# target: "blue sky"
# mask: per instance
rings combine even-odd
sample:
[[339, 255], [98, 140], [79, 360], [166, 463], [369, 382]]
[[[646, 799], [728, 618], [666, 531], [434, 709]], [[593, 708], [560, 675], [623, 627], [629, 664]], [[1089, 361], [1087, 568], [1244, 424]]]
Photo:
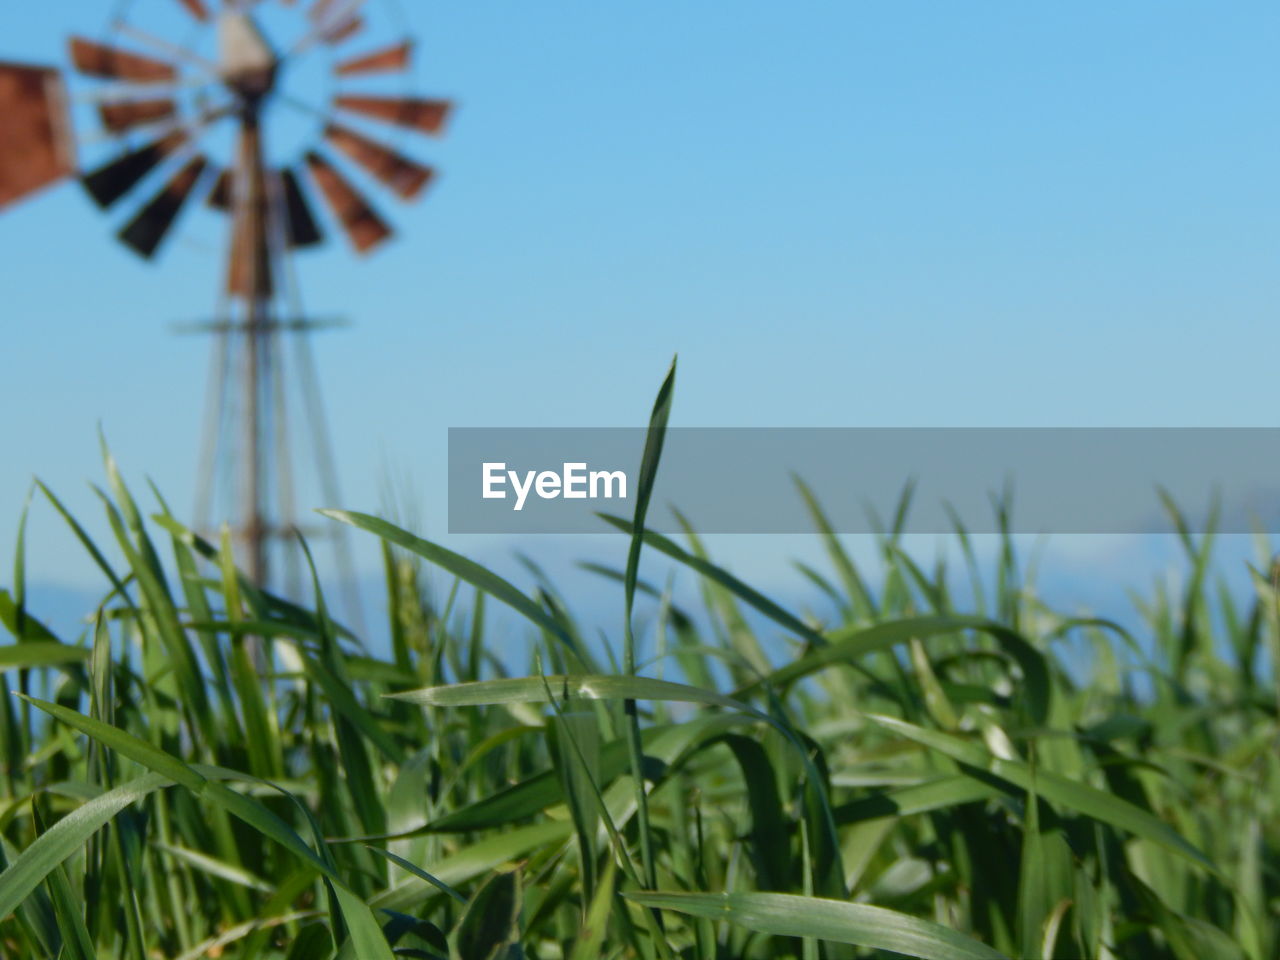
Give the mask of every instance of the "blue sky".
[[[449, 426], [640, 425], [672, 353], [681, 367], [673, 424], [717, 426], [1000, 425], [1275, 425], [1274, 367], [1280, 352], [1280, 114], [1280, 7], [1266, 3], [983, 4], [652, 0], [646, 4], [413, 2], [399, 8], [421, 41], [416, 87], [461, 103], [446, 139], [398, 142], [443, 171], [430, 196], [408, 209], [379, 197], [402, 237], [371, 260], [355, 261], [338, 243], [299, 261], [309, 308], [350, 317], [357, 326], [316, 341], [347, 506], [378, 510], [387, 476], [395, 477], [427, 530], [443, 536], [445, 431]], [[209, 315], [221, 270], [218, 222], [189, 216], [155, 266], [136, 260], [76, 186], [66, 184], [0, 214], [0, 249], [6, 301], [0, 544], [11, 543], [29, 476], [39, 473], [83, 516], [98, 517], [84, 481], [100, 479], [95, 432], [99, 421], [134, 485], [150, 474], [182, 513], [191, 502], [208, 343], [169, 335], [169, 322]], [[62, 63], [69, 29], [102, 30], [105, 4], [62, 1], [0, 11], [0, 58]], [[29, 557], [32, 580], [97, 583], [49, 510], [35, 518]], [[771, 556], [775, 546], [735, 537], [720, 552]], [[137, 20], [164, 16], [177, 0], [136, 0]], [[476, 538], [456, 545], [490, 555], [504, 545]]]

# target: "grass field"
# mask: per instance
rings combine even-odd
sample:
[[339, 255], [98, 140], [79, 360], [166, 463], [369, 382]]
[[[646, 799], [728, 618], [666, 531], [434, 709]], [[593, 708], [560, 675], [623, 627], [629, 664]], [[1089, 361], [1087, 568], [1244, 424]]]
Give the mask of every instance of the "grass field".
[[[13, 637], [0, 650], [8, 690], [0, 700], [1, 955], [11, 958], [203, 958], [549, 960], [873, 957], [1258, 959], [1280, 957], [1280, 774], [1276, 589], [1264, 571], [1246, 602], [1217, 587], [1208, 538], [1186, 534], [1186, 592], [1145, 597], [1143, 631], [1058, 615], [1025, 590], [1011, 541], [987, 570], [958, 530], [968, 589], [943, 567], [921, 569], [886, 533], [874, 582], [856, 567], [811, 502], [830, 567], [805, 573], [839, 618], [818, 624], [781, 608], [716, 564], [692, 533], [678, 543], [649, 532], [601, 576], [600, 589], [617, 593], [620, 620], [607, 648], [578, 632], [567, 600], [547, 588], [529, 596], [485, 568], [370, 515], [332, 513], [383, 543], [391, 649], [380, 658], [328, 614], [319, 592], [304, 609], [258, 591], [236, 572], [229, 542], [204, 543], [149, 495], [146, 515], [108, 457], [104, 504], [116, 565], [44, 486], [42, 507], [61, 513], [102, 570], [103, 599], [83, 638], [54, 638], [24, 601], [22, 544], [0, 617]], [[702, 609], [686, 610], [636, 575], [642, 549], [694, 571], [702, 586]], [[629, 533], [642, 523], [673, 391], [669, 377], [654, 407], [637, 515], [615, 523]], [[534, 663], [504, 662], [514, 616], [536, 640]], [[427, 564], [453, 587], [437, 597], [422, 589]], [[1065, 651], [1090, 651], [1084, 679]]]

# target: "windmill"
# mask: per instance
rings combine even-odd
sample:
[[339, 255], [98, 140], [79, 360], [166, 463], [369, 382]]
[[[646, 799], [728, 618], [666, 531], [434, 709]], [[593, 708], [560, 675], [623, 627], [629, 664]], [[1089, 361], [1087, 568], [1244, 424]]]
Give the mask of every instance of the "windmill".
[[[294, 524], [288, 385], [299, 388], [322, 494], [336, 500], [336, 478], [307, 335], [326, 322], [304, 315], [290, 262], [294, 252], [323, 243], [325, 231], [311, 198], [318, 193], [332, 223], [357, 254], [369, 253], [393, 233], [352, 175], [404, 202], [418, 197], [433, 179], [434, 171], [385, 142], [384, 133], [440, 135], [451, 108], [450, 101], [419, 97], [403, 87], [415, 45], [404, 33], [370, 43], [371, 12], [362, 0], [224, 0], [164, 0], [151, 14], [171, 21], [169, 34], [137, 24], [127, 1], [101, 37], [69, 39], [72, 77], [48, 67], [0, 62], [0, 208], [49, 184], [75, 176], [103, 211], [129, 210], [117, 238], [143, 258], [156, 258], [184, 210], [200, 202], [228, 216], [224, 279], [214, 320], [196, 325], [214, 336], [197, 499], [197, 520], [207, 522], [219, 494], [232, 496], [245, 571], [258, 584], [268, 581], [270, 544]], [[318, 81], [331, 89], [320, 107], [285, 81], [303, 60], [327, 59]], [[74, 109], [89, 103], [101, 134], [78, 136]], [[277, 127], [292, 113], [294, 147], [268, 151]], [[107, 158], [81, 171], [76, 154], [106, 142]], [[211, 145], [222, 135], [225, 155], [219, 160]], [[303, 118], [308, 133], [299, 140], [297, 117]], [[392, 93], [381, 88], [393, 81], [403, 85]], [[340, 543], [339, 561], [350, 570]], [[69, 97], [72, 86], [88, 88]]]

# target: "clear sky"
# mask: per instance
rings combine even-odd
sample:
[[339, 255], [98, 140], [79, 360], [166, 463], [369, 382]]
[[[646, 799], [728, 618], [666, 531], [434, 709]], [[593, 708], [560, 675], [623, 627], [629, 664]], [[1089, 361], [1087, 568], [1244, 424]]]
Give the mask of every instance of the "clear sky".
[[[397, 141], [443, 171], [429, 197], [407, 209], [379, 196], [402, 238], [371, 259], [356, 262], [339, 243], [299, 261], [308, 307], [352, 318], [354, 329], [322, 335], [316, 344], [347, 506], [377, 510], [387, 475], [401, 479], [428, 531], [443, 536], [445, 431], [448, 426], [641, 425], [672, 353], [681, 365], [673, 423], [684, 425], [1275, 425], [1280, 289], [1280, 6], [1265, 2], [987, 3], [711, 0], [403, 2], [401, 11], [421, 41], [416, 87], [461, 103], [446, 139]], [[182, 513], [192, 497], [208, 343], [169, 335], [169, 322], [209, 315], [219, 278], [222, 235], [213, 219], [190, 216], [153, 266], [111, 240], [112, 225], [72, 183], [0, 213], [0, 271], [4, 294], [0, 544], [11, 543], [28, 478], [37, 473], [96, 524], [98, 514], [85, 480], [100, 480], [95, 431], [99, 421], [134, 485], [150, 474]], [[0, 9], [0, 58], [64, 64], [67, 31], [102, 31], [105, 3], [49, 2]], [[30, 578], [46, 582], [97, 583], [50, 511], [41, 510], [30, 538]], [[139, 21], [150, 5], [176, 7], [176, 0], [137, 0]]]

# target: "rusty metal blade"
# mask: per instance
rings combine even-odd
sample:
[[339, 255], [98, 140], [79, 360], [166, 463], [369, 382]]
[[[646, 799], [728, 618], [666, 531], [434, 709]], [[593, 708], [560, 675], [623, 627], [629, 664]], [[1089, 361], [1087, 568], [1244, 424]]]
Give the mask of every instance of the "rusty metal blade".
[[175, 131], [150, 143], [122, 155], [82, 177], [82, 183], [99, 206], [107, 209], [127, 193], [165, 158], [186, 141], [187, 135], [180, 131]]
[[348, 95], [340, 95], [335, 98], [335, 105], [343, 109], [385, 122], [415, 129], [428, 134], [440, 134], [453, 104], [449, 101], [417, 98], [390, 98]]
[[172, 118], [176, 112], [175, 102], [170, 99], [106, 102], [99, 104], [100, 117], [104, 127], [111, 132], [123, 132], [134, 127]]
[[212, 188], [206, 200], [207, 206], [222, 212], [231, 212], [233, 204], [232, 181], [232, 174], [230, 170], [223, 168], [217, 175]]
[[319, 188], [332, 212], [342, 226], [353, 246], [361, 253], [368, 251], [391, 235], [391, 229], [338, 170], [316, 152], [310, 150], [305, 157], [310, 175]]
[[323, 241], [323, 235], [296, 175], [291, 170], [285, 169], [280, 172], [280, 181], [283, 187], [286, 235], [288, 247], [295, 248], [317, 245]]
[[410, 199], [418, 195], [432, 178], [434, 171], [355, 131], [335, 123], [330, 123], [325, 129], [323, 135], [327, 141], [404, 199]]
[[96, 77], [125, 79], [141, 83], [174, 81], [178, 74], [177, 68], [171, 63], [73, 36], [70, 40], [70, 48], [73, 65], [81, 72]]
[[393, 46], [384, 48], [338, 63], [334, 68], [336, 74], [342, 76], [401, 71], [408, 68], [413, 48], [409, 40]]
[[190, 161], [170, 179], [160, 191], [152, 198], [117, 235], [127, 245], [146, 258], [152, 257], [171, 228], [183, 206], [195, 187], [207, 164], [204, 156], [197, 156]]
[[56, 70], [26, 65], [0, 62], [0, 207], [36, 190], [72, 174], [75, 168], [74, 143], [71, 133], [62, 80]]
[[331, 46], [336, 46], [349, 39], [365, 28], [365, 21], [359, 16], [353, 16], [344, 21], [325, 32], [322, 41]]
[[320, 27], [333, 26], [340, 22], [344, 22], [356, 14], [364, 4], [366, 0], [316, 0], [307, 11], [307, 17], [316, 25]]
[[201, 21], [207, 21], [209, 17], [208, 11], [202, 0], [178, 0], [192, 16]]
[[318, 0], [307, 10], [307, 15], [310, 20], [317, 23], [321, 22], [328, 16], [332, 9], [336, 4], [337, 0]]

